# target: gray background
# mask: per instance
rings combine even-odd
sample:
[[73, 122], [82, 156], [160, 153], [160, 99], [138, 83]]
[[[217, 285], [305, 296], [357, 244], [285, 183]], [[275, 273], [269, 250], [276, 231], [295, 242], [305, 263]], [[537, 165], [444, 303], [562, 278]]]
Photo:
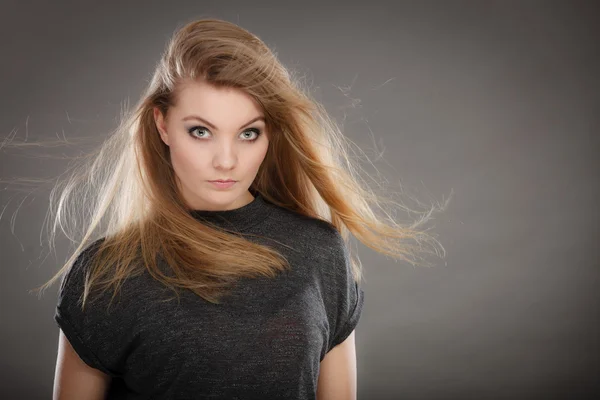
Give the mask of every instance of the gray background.
[[[371, 155], [384, 148], [383, 159], [374, 164], [393, 185], [400, 180], [418, 199], [441, 201], [454, 191], [448, 211], [436, 217], [434, 229], [448, 254], [432, 268], [413, 268], [358, 246], [366, 274], [366, 304], [356, 335], [359, 399], [577, 399], [598, 396], [599, 358], [598, 178], [600, 65], [597, 1], [466, 1], [338, 2], [210, 2], [202, 1], [54, 2], [3, 1], [0, 16], [1, 64], [0, 128], [3, 137], [18, 128], [18, 139], [84, 136], [101, 137], [114, 127], [123, 99], [136, 100], [175, 26], [200, 16], [212, 16], [238, 23], [264, 39], [286, 65], [306, 75], [319, 99], [344, 127], [344, 132]], [[40, 231], [48, 203], [48, 190], [28, 194], [9, 189], [1, 191], [0, 247], [1, 277], [0, 397], [46, 399], [51, 397], [59, 331], [53, 320], [56, 284], [40, 299], [26, 291], [48, 280], [67, 256], [66, 240], [58, 240], [57, 254], [41, 259]], [[7, 150], [0, 154], [2, 180], [18, 177], [53, 177], [65, 169], [67, 160], [27, 157], [21, 151]], [[77, 148], [30, 150], [38, 155], [77, 154]]]

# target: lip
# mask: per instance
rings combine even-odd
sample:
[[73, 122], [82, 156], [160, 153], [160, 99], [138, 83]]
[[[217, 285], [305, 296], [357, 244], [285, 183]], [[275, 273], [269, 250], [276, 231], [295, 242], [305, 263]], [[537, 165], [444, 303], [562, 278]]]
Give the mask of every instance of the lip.
[[229, 180], [225, 181], [221, 181], [217, 180], [218, 181], [208, 181], [212, 184], [217, 188], [220, 189], [226, 189], [231, 187], [238, 181]]

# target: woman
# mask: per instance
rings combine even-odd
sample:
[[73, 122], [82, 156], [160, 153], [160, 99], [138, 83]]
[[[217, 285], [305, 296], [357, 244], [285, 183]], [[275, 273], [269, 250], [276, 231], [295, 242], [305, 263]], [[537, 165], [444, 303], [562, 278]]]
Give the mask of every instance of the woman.
[[316, 399], [356, 399], [356, 355], [354, 334], [364, 303], [360, 264], [349, 253], [350, 233], [372, 249], [414, 263], [432, 237], [417, 229], [427, 218], [407, 227], [376, 215], [373, 209], [384, 201], [363, 185], [349, 156], [344, 137], [319, 104], [310, 98], [260, 39], [235, 24], [215, 19], [202, 19], [187, 24], [174, 34], [141, 100], [89, 163], [77, 167], [57, 203], [55, 226], [67, 225], [66, 205], [76, 192], [90, 219], [83, 239], [71, 258], [42, 289], [63, 275], [55, 316], [60, 331], [53, 399]]

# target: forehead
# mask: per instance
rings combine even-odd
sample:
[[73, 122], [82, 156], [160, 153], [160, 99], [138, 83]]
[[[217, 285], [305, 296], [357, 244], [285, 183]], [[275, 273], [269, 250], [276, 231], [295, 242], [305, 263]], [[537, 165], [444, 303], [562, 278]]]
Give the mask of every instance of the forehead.
[[229, 87], [220, 87], [201, 81], [185, 81], [178, 86], [177, 91], [175, 108], [181, 112], [204, 112], [214, 114], [233, 114], [237, 115], [242, 114], [241, 117], [258, 114], [262, 111], [258, 103], [247, 93], [240, 89]]

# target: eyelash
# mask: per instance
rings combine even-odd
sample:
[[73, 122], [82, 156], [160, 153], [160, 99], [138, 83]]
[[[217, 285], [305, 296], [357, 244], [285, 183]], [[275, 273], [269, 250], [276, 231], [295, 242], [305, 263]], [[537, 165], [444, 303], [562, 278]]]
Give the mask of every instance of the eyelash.
[[[205, 127], [201, 126], [195, 126], [188, 129], [188, 132], [193, 139], [199, 140], [203, 140], [205, 139], [197, 136], [196, 136], [192, 133], [196, 130], [203, 130], [207, 131], [209, 130]], [[260, 136], [262, 132], [261, 131], [260, 129], [256, 128], [250, 128], [241, 133], [248, 132], [255, 132], [257, 136], [253, 139], [248, 139], [242, 141], [250, 142], [253, 142], [257, 140]]]

